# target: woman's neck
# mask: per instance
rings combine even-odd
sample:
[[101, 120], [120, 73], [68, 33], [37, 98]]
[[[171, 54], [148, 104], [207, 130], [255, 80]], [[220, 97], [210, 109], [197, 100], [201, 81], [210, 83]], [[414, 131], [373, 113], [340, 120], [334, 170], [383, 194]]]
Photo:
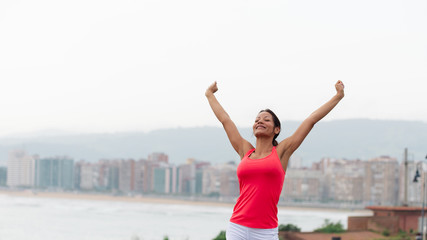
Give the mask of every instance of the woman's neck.
[[255, 152], [257, 157], [269, 155], [271, 152], [273, 147], [272, 140], [273, 139], [269, 139], [259, 138], [261, 139], [257, 139], [256, 144]]

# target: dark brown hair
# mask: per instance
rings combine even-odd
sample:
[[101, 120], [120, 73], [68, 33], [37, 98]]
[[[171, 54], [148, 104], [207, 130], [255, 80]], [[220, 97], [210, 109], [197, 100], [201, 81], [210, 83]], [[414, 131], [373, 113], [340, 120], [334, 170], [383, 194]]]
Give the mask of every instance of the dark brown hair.
[[[279, 127], [279, 128], [281, 131], [281, 123], [279, 119], [273, 111], [267, 108], [267, 109], [262, 110], [258, 113], [266, 112], [270, 113], [272, 115], [274, 124], [274, 127]], [[277, 143], [276, 139], [280, 133], [280, 131], [279, 132], [279, 133], [274, 135], [273, 142], [272, 141], [273, 145], [273, 146], [277, 146], [278, 145], [278, 141]]]

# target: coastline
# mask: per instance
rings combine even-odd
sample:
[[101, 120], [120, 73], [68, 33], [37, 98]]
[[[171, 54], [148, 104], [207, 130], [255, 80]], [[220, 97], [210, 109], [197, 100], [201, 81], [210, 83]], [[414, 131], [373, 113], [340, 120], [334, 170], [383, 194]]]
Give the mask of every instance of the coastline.
[[212, 201], [211, 202], [205, 201], [197, 201], [185, 200], [170, 198], [166, 198], [147, 196], [136, 195], [134, 196], [126, 196], [122, 195], [118, 196], [106, 194], [98, 193], [72, 192], [51, 192], [28, 190], [0, 190], [0, 195], [7, 195], [15, 197], [38, 198], [45, 198], [68, 199], [82, 200], [101, 201], [133, 202], [165, 204], [192, 205], [201, 205], [218, 206], [231, 207], [234, 205], [231, 203], [216, 202]]
[[[70, 199], [79, 200], [102, 201], [131, 202], [138, 203], [166, 204], [187, 205], [194, 205], [233, 208], [235, 203], [229, 202], [222, 202], [203, 200], [197, 200], [183, 199], [168, 197], [163, 198], [159, 196], [144, 196], [140, 195], [130, 196], [120, 196], [98, 193], [72, 192], [52, 192], [28, 190], [14, 190], [0, 189], [0, 195], [4, 195], [16, 197], [35, 198], [43, 198]], [[282, 211], [290, 210], [295, 211], [317, 211], [322, 212], [326, 211], [333, 212], [353, 212], [359, 215], [372, 215], [372, 211], [364, 209], [348, 209], [330, 208], [310, 207], [288, 206], [279, 205], [278, 209]]]

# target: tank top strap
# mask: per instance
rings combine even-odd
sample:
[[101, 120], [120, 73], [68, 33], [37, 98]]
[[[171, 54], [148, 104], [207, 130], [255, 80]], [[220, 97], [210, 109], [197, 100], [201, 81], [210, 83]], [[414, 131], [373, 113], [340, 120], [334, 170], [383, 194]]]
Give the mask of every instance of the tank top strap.
[[250, 150], [244, 155], [244, 158], [246, 158], [255, 151], [255, 148], [254, 148]]

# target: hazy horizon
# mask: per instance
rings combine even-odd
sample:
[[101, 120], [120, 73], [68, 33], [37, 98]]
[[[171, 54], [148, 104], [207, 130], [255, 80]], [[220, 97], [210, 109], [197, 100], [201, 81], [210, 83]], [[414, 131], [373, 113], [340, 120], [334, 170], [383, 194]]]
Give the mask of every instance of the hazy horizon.
[[[205, 128], [223, 128], [219, 123], [217, 124], [208, 125], [192, 126], [178, 126], [162, 127], [145, 130], [141, 129], [130, 129], [118, 131], [99, 130], [97, 131], [77, 131], [62, 129], [49, 129], [49, 128], [30, 131], [20, 132], [14, 132], [4, 135], [0, 135], [0, 139], [3, 138], [33, 138], [47, 136], [55, 136], [78, 135], [101, 134], [115, 134], [138, 133], [144, 133], [146, 134], [157, 131], [178, 129]], [[380, 119], [358, 118], [349, 118], [347, 119], [336, 119], [322, 120], [321, 122], [347, 121], [358, 120], [374, 121], [397, 122], [418, 122], [422, 123], [427, 124], [427, 121], [419, 120], [411, 120], [389, 119]], [[282, 124], [288, 122], [298, 123], [304, 120], [281, 120]], [[240, 129], [252, 127], [251, 123], [246, 126], [236, 126]]]
[[288, 1], [276, 0], [265, 2], [241, 0], [222, 0], [210, 2], [192, 0], [128, 1], [77, 0], [70, 2], [34, 1], [0, 1], [0, 53], [0, 78], [2, 82], [0, 90], [0, 136], [53, 129], [70, 132], [104, 132], [147, 131], [164, 128], [200, 126], [218, 126], [217, 121], [204, 96], [205, 89], [214, 81], [218, 81], [218, 99], [238, 126], [250, 126], [259, 109], [272, 108], [281, 119], [302, 120], [335, 94], [334, 84], [338, 80], [344, 81], [346, 97], [324, 120], [362, 118], [427, 121], [425, 90], [427, 86], [427, 34], [425, 30], [427, 2], [420, 0], [340, 1], [336, 0], [318, 1]]

